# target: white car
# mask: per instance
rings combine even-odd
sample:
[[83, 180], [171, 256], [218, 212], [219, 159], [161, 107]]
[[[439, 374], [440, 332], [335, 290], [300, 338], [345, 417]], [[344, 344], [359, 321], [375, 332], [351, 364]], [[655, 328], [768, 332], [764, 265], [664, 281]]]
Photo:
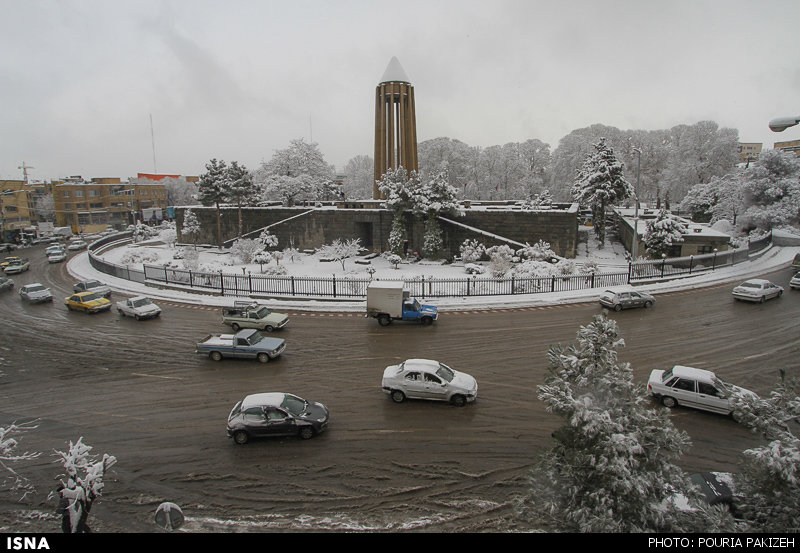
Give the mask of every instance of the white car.
[[88, 280], [75, 283], [73, 286], [73, 292], [77, 293], [84, 292], [93, 292], [106, 298], [110, 297], [112, 293], [110, 287], [97, 280]]
[[158, 317], [161, 313], [160, 307], [151, 302], [149, 298], [142, 296], [137, 296], [116, 303], [117, 310], [121, 315], [133, 317], [138, 320]]
[[67, 258], [66, 252], [62, 249], [58, 249], [50, 253], [47, 258], [49, 263], [57, 263], [65, 261]]
[[735, 390], [747, 394], [756, 395], [751, 391], [723, 382], [712, 371], [685, 366], [677, 365], [667, 371], [659, 370], [653, 370], [650, 375], [647, 388], [649, 394], [658, 399], [667, 407], [673, 408], [679, 405], [728, 415], [733, 411], [729, 398]]
[[746, 281], [733, 289], [732, 295], [736, 300], [763, 302], [769, 299], [781, 296], [784, 290], [782, 287], [764, 279], [752, 279]]
[[462, 406], [469, 402], [476, 401], [478, 385], [475, 379], [470, 375], [454, 370], [438, 361], [423, 359], [410, 359], [398, 365], [388, 366], [384, 371], [382, 381], [382, 390], [398, 403], [402, 402], [407, 398], [446, 401], [458, 406]]
[[81, 240], [76, 240], [71, 242], [70, 242], [68, 246], [67, 247], [68, 250], [73, 251], [82, 250], [87, 248], [87, 244], [85, 241]]
[[49, 288], [46, 287], [40, 283], [32, 283], [23, 286], [19, 292], [21, 298], [33, 303], [53, 302], [53, 296]]
[[47, 247], [44, 252], [46, 256], [49, 256], [54, 253], [59, 251], [63, 251], [63, 246], [56, 244], [57, 245], [52, 245]]
[[789, 286], [793, 289], [797, 289], [800, 288], [800, 272], [798, 272], [791, 278], [789, 282]]

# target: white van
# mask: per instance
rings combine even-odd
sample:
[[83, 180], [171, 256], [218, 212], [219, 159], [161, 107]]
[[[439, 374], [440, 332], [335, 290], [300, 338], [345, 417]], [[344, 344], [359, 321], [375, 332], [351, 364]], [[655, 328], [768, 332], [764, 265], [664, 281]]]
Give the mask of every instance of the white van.
[[756, 395], [748, 390], [723, 382], [711, 371], [690, 367], [677, 365], [667, 371], [659, 370], [653, 370], [650, 375], [648, 383], [648, 392], [653, 396], [659, 399], [667, 407], [673, 408], [679, 405], [729, 415], [733, 410], [730, 401], [730, 397], [734, 391], [742, 391], [748, 394]]

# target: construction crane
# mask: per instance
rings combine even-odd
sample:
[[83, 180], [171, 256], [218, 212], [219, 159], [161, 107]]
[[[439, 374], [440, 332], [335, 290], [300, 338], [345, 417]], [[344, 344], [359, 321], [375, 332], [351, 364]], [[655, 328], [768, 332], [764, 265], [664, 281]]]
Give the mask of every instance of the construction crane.
[[21, 166], [18, 166], [18, 169], [23, 169], [24, 181], [27, 186], [28, 183], [28, 176], [27, 169], [31, 169], [35, 168], [31, 166], [27, 166], [24, 161], [23, 161]]

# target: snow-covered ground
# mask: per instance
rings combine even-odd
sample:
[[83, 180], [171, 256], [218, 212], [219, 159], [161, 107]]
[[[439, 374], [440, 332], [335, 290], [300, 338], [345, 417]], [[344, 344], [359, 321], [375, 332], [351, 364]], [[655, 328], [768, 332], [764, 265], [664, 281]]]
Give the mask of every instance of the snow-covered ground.
[[[447, 264], [424, 261], [400, 264], [396, 269], [384, 258], [379, 256], [369, 260], [369, 264], [356, 264], [356, 258], [346, 259], [344, 272], [339, 261], [320, 261], [317, 255], [302, 253], [293, 260], [283, 259], [280, 263], [291, 275], [316, 277], [345, 276], [368, 276], [370, 270], [374, 270], [373, 277], [384, 279], [408, 279], [421, 276], [439, 278], [464, 278], [466, 274], [463, 264]], [[789, 265], [800, 247], [774, 247], [757, 259], [696, 276], [658, 283], [639, 285], [640, 289], [656, 295], [667, 292], [708, 286], [723, 282], [737, 283], [748, 278], [762, 275]], [[68, 260], [68, 271], [78, 280], [93, 278], [103, 281], [118, 292], [134, 295], [146, 295], [151, 298], [196, 304], [222, 306], [232, 304], [234, 298], [157, 288], [114, 277], [98, 271], [90, 265], [86, 251]], [[475, 297], [438, 298], [433, 302], [443, 311], [520, 307], [530, 307], [597, 300], [604, 289], [595, 289], [539, 294]], [[597, 248], [595, 239], [591, 236], [587, 242], [580, 243], [574, 263], [579, 266], [588, 261], [596, 262], [601, 272], [627, 268], [624, 248], [620, 243], [609, 240], [603, 249]], [[293, 309], [306, 311], [357, 312], [364, 309], [364, 301], [281, 299], [260, 300], [277, 309]], [[172, 262], [176, 250], [158, 241], [149, 241], [108, 250], [100, 255], [107, 261], [121, 265], [123, 257], [133, 251], [146, 251], [154, 260], [147, 263], [157, 265]], [[261, 266], [256, 263], [244, 266], [232, 263], [228, 254], [211, 249], [201, 249], [199, 265], [211, 270], [229, 273], [261, 273]]]

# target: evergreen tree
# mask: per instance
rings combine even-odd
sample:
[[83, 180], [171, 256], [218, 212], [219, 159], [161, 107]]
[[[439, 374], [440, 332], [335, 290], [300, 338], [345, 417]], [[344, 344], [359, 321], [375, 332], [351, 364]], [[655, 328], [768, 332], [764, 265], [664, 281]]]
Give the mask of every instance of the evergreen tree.
[[646, 249], [653, 256], [660, 256], [668, 253], [671, 247], [684, 241], [683, 235], [687, 232], [686, 225], [677, 218], [671, 215], [666, 209], [661, 209], [654, 220], [648, 222], [645, 233], [644, 240]]
[[198, 199], [205, 206], [215, 205], [217, 217], [217, 242], [220, 247], [222, 244], [221, 220], [220, 205], [228, 200], [230, 189], [230, 182], [228, 178], [226, 163], [222, 160], [211, 159], [206, 165], [206, 172], [200, 176], [198, 188]]
[[190, 207], [184, 211], [183, 222], [181, 230], [182, 235], [191, 237], [196, 249], [196, 239], [201, 227], [196, 215], [195, 215]]
[[256, 199], [258, 195], [258, 191], [254, 184], [251, 174], [244, 165], [240, 165], [234, 160], [226, 169], [226, 177], [229, 189], [229, 199], [236, 203], [238, 211], [238, 236], [242, 237], [242, 205], [251, 205]]
[[[630, 364], [618, 362], [617, 348], [624, 345], [614, 321], [598, 314], [589, 326], [579, 328], [576, 342], [568, 347], [556, 346], [549, 350], [550, 369], [544, 385], [539, 386], [539, 399], [546, 404], [547, 410], [564, 419], [564, 425], [553, 433], [555, 443], [552, 449], [544, 454], [532, 473], [532, 488], [523, 505], [523, 512], [539, 522], [550, 520], [559, 530], [589, 532], [678, 532], [721, 527], [722, 521], [729, 520], [721, 509], [704, 506], [686, 476], [676, 463], [689, 446], [689, 436], [673, 427], [667, 410], [650, 408], [645, 402], [649, 400], [641, 386], [634, 384]], [[689, 511], [680, 499], [689, 501]]]
[[423, 242], [423, 253], [426, 257], [435, 258], [439, 253], [443, 245], [442, 232], [438, 220], [439, 214], [460, 214], [460, 207], [457, 197], [457, 190], [449, 184], [448, 170], [444, 169], [431, 178], [424, 181], [422, 185], [410, 191], [412, 208], [413, 212], [425, 220], [425, 234]]
[[586, 158], [582, 167], [578, 172], [572, 188], [572, 195], [573, 199], [583, 205], [590, 207], [592, 211], [594, 230], [602, 249], [605, 242], [605, 210], [612, 205], [633, 195], [633, 188], [624, 177], [624, 166], [616, 157], [612, 149], [606, 142], [606, 138], [602, 138], [594, 147], [596, 151]]
[[781, 533], [800, 531], [800, 441], [798, 437], [800, 418], [800, 399], [797, 380], [788, 378], [782, 369], [777, 387], [764, 399], [738, 390], [733, 393], [731, 399], [734, 406], [734, 419], [765, 437], [770, 442], [763, 446], [746, 450], [743, 454], [742, 470], [734, 477], [737, 512], [754, 531]]
[[386, 199], [386, 205], [393, 213], [392, 227], [389, 239], [389, 247], [392, 252], [399, 255], [403, 253], [403, 243], [406, 235], [405, 222], [405, 212], [413, 209], [415, 204], [414, 199], [419, 190], [421, 183], [419, 176], [415, 171], [408, 172], [401, 166], [394, 170], [388, 170], [377, 184], [380, 191]]

